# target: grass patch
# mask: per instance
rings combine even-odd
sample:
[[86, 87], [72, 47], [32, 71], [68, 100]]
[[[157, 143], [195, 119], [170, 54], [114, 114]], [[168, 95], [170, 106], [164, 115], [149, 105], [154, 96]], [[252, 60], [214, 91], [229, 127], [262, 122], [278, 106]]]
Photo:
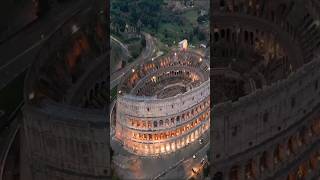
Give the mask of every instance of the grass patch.
[[197, 20], [198, 16], [199, 18], [198, 11], [197, 9], [191, 9], [193, 10], [184, 11], [186, 12], [182, 13], [182, 16], [186, 18], [192, 25], [196, 25], [198, 24]]

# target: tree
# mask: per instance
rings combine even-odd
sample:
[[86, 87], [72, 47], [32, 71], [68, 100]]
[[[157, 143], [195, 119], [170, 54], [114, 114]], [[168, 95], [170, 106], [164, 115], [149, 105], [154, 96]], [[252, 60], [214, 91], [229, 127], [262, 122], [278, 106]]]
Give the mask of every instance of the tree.
[[111, 17], [111, 21], [115, 21], [115, 23], [119, 24], [119, 27], [123, 28], [123, 22], [118, 20], [122, 18], [125, 22], [125, 23], [130, 25], [131, 26], [135, 26], [139, 23], [140, 23], [138, 29], [140, 29], [140, 27], [148, 27], [148, 26], [156, 31], [157, 31], [160, 23], [162, 6], [163, 6], [164, 2], [163, 0], [134, 0], [136, 1], [128, 0], [115, 0], [112, 4]]

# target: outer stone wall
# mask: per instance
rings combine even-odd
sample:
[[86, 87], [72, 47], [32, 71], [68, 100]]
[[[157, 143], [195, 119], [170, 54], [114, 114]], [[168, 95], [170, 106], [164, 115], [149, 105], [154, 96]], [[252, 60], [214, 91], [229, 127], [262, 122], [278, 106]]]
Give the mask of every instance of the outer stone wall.
[[164, 99], [157, 99], [127, 95], [119, 96], [117, 103], [117, 111], [116, 136], [124, 145], [127, 150], [140, 155], [156, 155], [162, 153], [169, 153], [181, 148], [194, 141], [200, 137], [209, 127], [210, 117], [209, 119], [210, 101], [209, 95], [210, 91], [210, 82], [207, 81], [199, 86], [183, 94], [176, 95], [176, 96]]
[[[311, 120], [318, 117], [316, 110], [320, 102], [320, 90], [319, 86], [320, 72], [320, 62], [318, 58], [307, 64], [294, 73], [286, 80], [281, 81], [247, 96], [239, 99], [239, 101], [233, 103], [229, 102], [217, 105], [213, 109], [213, 113], [214, 117], [211, 126], [211, 131], [212, 147], [211, 154], [213, 167], [212, 176], [220, 169], [224, 169], [227, 179], [242, 179], [246, 176], [247, 169], [254, 169], [253, 164], [249, 164], [250, 168], [245, 169], [245, 161], [256, 157], [263, 156], [262, 151], [266, 149], [274, 149], [274, 152], [269, 152], [276, 158], [270, 160], [267, 164], [273, 165], [278, 164], [287, 156], [285, 154], [289, 147], [288, 143], [278, 144], [282, 139], [290, 140], [290, 135], [295, 134], [299, 134], [298, 139], [293, 138], [291, 144], [304, 144], [303, 137], [311, 131], [311, 127], [315, 129], [316, 125], [313, 125]], [[257, 168], [251, 172], [261, 173], [257, 161]], [[281, 169], [274, 168], [270, 175], [274, 174]], [[313, 136], [313, 141], [319, 140], [319, 136]], [[306, 119], [311, 113], [313, 117], [309, 117], [309, 123]], [[270, 147], [264, 147], [265, 143]], [[231, 174], [238, 174], [236, 177]]]
[[106, 137], [108, 133], [106, 128], [105, 119], [102, 112], [93, 112], [65, 107], [57, 106], [54, 104], [47, 104], [42, 110], [28, 105], [24, 109], [24, 129], [26, 133], [25, 141], [27, 141], [28, 162], [30, 163], [31, 175], [33, 180], [41, 180], [46, 179], [51, 180], [61, 179], [76, 180], [83, 179], [106, 179], [110, 173], [110, 169], [109, 138]]

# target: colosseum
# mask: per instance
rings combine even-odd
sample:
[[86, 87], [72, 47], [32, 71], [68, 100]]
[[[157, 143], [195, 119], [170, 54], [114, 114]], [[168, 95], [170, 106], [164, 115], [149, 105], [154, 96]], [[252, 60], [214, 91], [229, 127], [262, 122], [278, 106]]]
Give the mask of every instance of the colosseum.
[[134, 68], [124, 78], [118, 89], [118, 93], [116, 109], [115, 136], [124, 146], [124, 148], [133, 153], [140, 155], [157, 155], [161, 153], [170, 153], [179, 149], [200, 138], [209, 128], [210, 116], [210, 96], [209, 65], [207, 61], [200, 55], [190, 51], [175, 51], [164, 57], [161, 57]]
[[319, 22], [320, 2], [315, 0], [281, 0], [277, 1], [257, 0], [213, 0], [211, 4], [211, 69], [212, 95], [213, 115], [210, 128], [211, 146], [211, 175], [214, 180], [229, 179], [227, 180], [264, 179], [276, 180], [318, 179], [320, 175], [320, 118], [319, 97], [320, 59], [319, 55], [320, 35]]

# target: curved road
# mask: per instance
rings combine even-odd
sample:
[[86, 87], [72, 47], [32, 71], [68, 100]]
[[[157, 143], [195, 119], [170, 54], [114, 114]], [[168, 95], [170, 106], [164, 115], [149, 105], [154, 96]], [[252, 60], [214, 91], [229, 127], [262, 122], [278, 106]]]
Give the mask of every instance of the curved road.
[[123, 50], [125, 54], [127, 57], [131, 57], [130, 52], [129, 54], [128, 46], [124, 44], [119, 40], [115, 38], [115, 37], [111, 35], [110, 37], [110, 41], [111, 40], [115, 42], [120, 45], [120, 46]]
[[[149, 59], [151, 59], [155, 52], [156, 52], [155, 41], [156, 41], [154, 37], [147, 33], [141, 33], [145, 36], [146, 42], [146, 46], [138, 58], [133, 62], [127, 65], [127, 66], [120, 70], [112, 74], [110, 80], [110, 89], [114, 88], [116, 85], [120, 83], [121, 79], [126, 73], [128, 71], [138, 64], [141, 64]], [[121, 41], [120, 43], [122, 44]], [[125, 46], [124, 47], [125, 49]]]

